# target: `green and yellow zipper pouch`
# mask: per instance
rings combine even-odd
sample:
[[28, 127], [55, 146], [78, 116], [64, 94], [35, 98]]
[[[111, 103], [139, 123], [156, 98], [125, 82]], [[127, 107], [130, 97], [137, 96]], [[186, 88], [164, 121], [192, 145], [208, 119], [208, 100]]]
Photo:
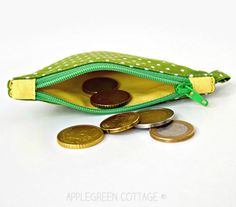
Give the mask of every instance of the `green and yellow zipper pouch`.
[[[231, 78], [226, 74], [219, 71], [214, 71], [210, 73], [203, 71], [194, 70], [190, 68], [165, 61], [112, 52], [102, 52], [92, 52], [79, 54], [68, 57], [46, 67], [34, 73], [14, 78], [8, 82], [9, 96], [15, 99], [26, 100], [36, 100], [65, 106], [87, 112], [102, 114], [123, 112], [143, 108], [163, 102], [177, 99], [187, 97], [199, 103], [204, 106], [208, 106], [208, 102], [201, 94], [206, 94], [213, 93], [215, 89], [215, 83], [228, 81]], [[126, 105], [118, 108], [108, 109], [102, 109], [94, 107], [90, 102], [90, 95], [86, 93], [82, 90], [82, 84], [87, 80], [96, 77], [107, 77], [112, 78], [119, 82], [119, 89], [129, 92], [133, 99]]]

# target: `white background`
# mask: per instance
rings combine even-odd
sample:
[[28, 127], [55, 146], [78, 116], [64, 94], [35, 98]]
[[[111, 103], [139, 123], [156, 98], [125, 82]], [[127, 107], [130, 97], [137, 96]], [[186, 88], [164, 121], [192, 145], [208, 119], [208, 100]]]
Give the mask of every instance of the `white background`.
[[[138, 206], [217, 207], [236, 207], [236, 164], [235, 107], [236, 93], [235, 89], [236, 61], [235, 1], [231, 0], [218, 1], [204, 0], [193, 1], [189, 0], [170, 1], [146, 0], [121, 0], [117, 1], [105, 0], [96, 1], [88, 0], [42, 0], [38, 1], [26, 0], [0, 0], [0, 158], [0, 207], [63, 206]], [[197, 69], [211, 71], [219, 69], [230, 74], [232, 78], [229, 83], [219, 85], [216, 92], [208, 97], [210, 105], [206, 108], [187, 100], [158, 105], [162, 107], [169, 107], [175, 111], [178, 118], [188, 121], [196, 126], [197, 132], [193, 138], [185, 142], [172, 144], [158, 142], [149, 137], [148, 131], [134, 130], [117, 135], [110, 135], [100, 144], [92, 148], [81, 150], [68, 150], [56, 145], [56, 135], [62, 128], [78, 124], [99, 124], [106, 116], [87, 114], [67, 108], [36, 102], [14, 101], [7, 96], [7, 80], [13, 77], [33, 72], [67, 56], [95, 50], [115, 51], [170, 61]], [[118, 193], [139, 192], [143, 193], [156, 192], [163, 196], [157, 201], [84, 201], [80, 199], [69, 201], [66, 196], [73, 192], [84, 194], [88, 192], [105, 192]]]

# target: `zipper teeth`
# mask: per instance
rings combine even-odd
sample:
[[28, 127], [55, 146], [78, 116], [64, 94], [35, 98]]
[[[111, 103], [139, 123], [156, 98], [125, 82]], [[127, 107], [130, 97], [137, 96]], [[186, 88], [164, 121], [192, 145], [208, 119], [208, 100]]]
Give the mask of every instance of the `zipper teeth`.
[[101, 109], [94, 109], [81, 106], [74, 104], [71, 103], [55, 97], [41, 92], [38, 92], [37, 95], [37, 100], [47, 101], [53, 103], [66, 106], [69, 107], [86, 112], [91, 113], [103, 114], [116, 113], [130, 111], [135, 110], [153, 105], [163, 102], [175, 99], [180, 97], [180, 95], [176, 93], [173, 93], [169, 95], [165, 96], [161, 98], [150, 101], [132, 106], [126, 106], [113, 109], [105, 109], [107, 110]]
[[[177, 85], [185, 83], [189, 83], [188, 78], [183, 77], [164, 74], [158, 72], [150, 71], [145, 70], [137, 68], [131, 68], [127, 66], [120, 65], [111, 63], [92, 63], [67, 70], [43, 77], [36, 80], [36, 87], [37, 89], [45, 87], [62, 82], [75, 77], [89, 72], [98, 71], [115, 71], [125, 73], [139, 77], [161, 82], [168, 84], [172, 84], [176, 86]], [[139, 104], [131, 106], [126, 106], [118, 108], [110, 109], [95, 109], [82, 106], [74, 104], [69, 102], [47, 94], [40, 92], [36, 92], [36, 99], [57, 104], [62, 105], [86, 112], [91, 113], [103, 114], [116, 113], [135, 110], [153, 105], [180, 97], [180, 95], [176, 92], [171, 94], [154, 100]]]
[[162, 74], [158, 72], [144, 70], [136, 68], [131, 68], [127, 66], [120, 65], [109, 63], [92, 63], [94, 64], [89, 64], [70, 69], [66, 71], [59, 72], [48, 76], [37, 79], [36, 86], [36, 88], [41, 88], [49, 86], [75, 77], [89, 72], [98, 71], [105, 71], [103, 70], [116, 71], [121, 72], [137, 76], [143, 78], [159, 81], [164, 83], [177, 85], [177, 84], [185, 82], [189, 82], [188, 78], [176, 76], [174, 78], [172, 75]]

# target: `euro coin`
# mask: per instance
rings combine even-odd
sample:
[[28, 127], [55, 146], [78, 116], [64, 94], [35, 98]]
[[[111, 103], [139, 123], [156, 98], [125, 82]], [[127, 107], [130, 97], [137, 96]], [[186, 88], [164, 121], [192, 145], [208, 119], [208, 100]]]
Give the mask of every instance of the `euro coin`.
[[139, 114], [134, 112], [129, 112], [125, 113], [114, 115], [108, 118], [101, 122], [100, 126], [101, 128], [102, 129], [108, 133], [117, 133], [125, 131], [132, 128], [138, 124], [139, 120]]
[[104, 134], [102, 130], [98, 127], [90, 125], [76, 125], [78, 126], [73, 126], [65, 129], [60, 132], [57, 137], [58, 144], [66, 148], [76, 149], [87, 148], [95, 145], [101, 142], [104, 138]]
[[114, 90], [110, 91], [103, 91], [98, 93], [91, 96], [90, 101], [93, 106], [100, 108], [114, 108], [122, 106], [126, 104], [131, 100], [131, 96], [128, 92], [120, 90]]
[[161, 108], [163, 109], [158, 109], [146, 110], [140, 111], [138, 112], [140, 116], [140, 121], [136, 128], [150, 128], [160, 126], [162, 126], [172, 121], [174, 117], [174, 113], [172, 110], [165, 108]]
[[150, 131], [150, 136], [156, 140], [164, 142], [178, 142], [186, 140], [190, 138], [194, 135], [195, 131], [193, 125], [187, 122], [178, 120], [174, 120], [169, 124], [165, 126], [156, 128], [151, 128]]
[[115, 80], [110, 78], [104, 77], [100, 77], [98, 78], [93, 78], [85, 81], [82, 86], [84, 92], [92, 94], [95, 94], [99, 92], [112, 90], [117, 89], [118, 89], [118, 82]]

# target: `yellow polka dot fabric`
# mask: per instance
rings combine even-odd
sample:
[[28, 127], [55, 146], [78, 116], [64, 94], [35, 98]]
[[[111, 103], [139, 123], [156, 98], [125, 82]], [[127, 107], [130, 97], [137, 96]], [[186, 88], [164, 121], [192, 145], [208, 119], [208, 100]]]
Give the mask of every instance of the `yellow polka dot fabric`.
[[33, 73], [18, 77], [13, 79], [36, 79], [63, 71], [71, 69], [76, 68], [80, 69], [79, 66], [96, 63], [110, 63], [117, 64], [129, 67], [131, 71], [135, 68], [157, 72], [171, 75], [175, 76], [192, 77], [198, 77], [213, 76], [217, 82], [224, 82], [230, 79], [228, 75], [222, 72], [218, 71], [214, 71], [210, 73], [203, 71], [198, 70], [194, 70], [185, 66], [178, 65], [173, 63], [161, 60], [158, 60], [141, 57], [113, 52], [99, 51], [94, 51], [96, 52], [91, 52], [78, 54], [70, 56], [54, 63], [44, 68]]

